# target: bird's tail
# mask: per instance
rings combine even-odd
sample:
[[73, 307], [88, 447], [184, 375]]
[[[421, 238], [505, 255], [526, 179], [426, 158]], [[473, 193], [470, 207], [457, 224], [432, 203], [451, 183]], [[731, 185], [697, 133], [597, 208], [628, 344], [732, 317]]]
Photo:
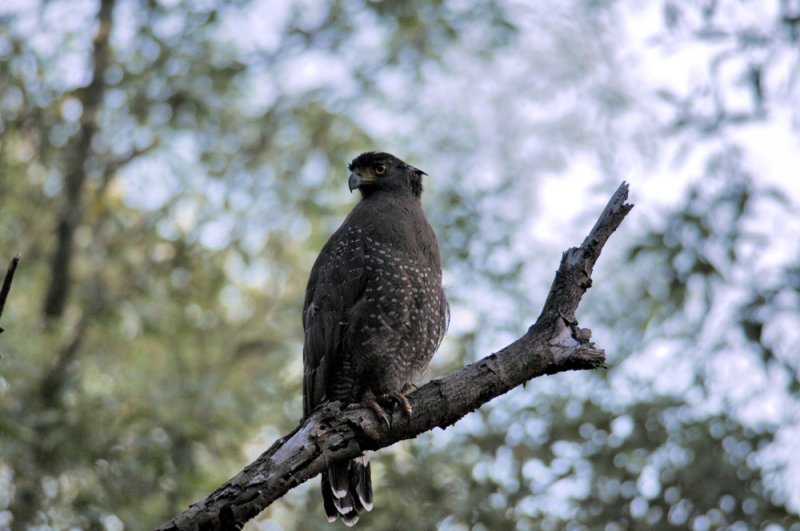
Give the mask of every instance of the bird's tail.
[[369, 511], [373, 508], [373, 501], [370, 466], [368, 454], [364, 453], [361, 457], [348, 461], [331, 464], [322, 474], [322, 492], [325, 510], [329, 521], [334, 522], [338, 516], [348, 526], [352, 526], [358, 521], [359, 513], [364, 510]]

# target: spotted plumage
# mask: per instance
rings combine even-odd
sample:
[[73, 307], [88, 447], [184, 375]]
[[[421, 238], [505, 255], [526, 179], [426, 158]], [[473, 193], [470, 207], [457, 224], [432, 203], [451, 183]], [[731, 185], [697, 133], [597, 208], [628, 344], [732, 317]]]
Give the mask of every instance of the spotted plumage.
[[[393, 396], [402, 401], [411, 384], [425, 371], [447, 328], [448, 307], [441, 283], [441, 264], [436, 238], [422, 211], [421, 200], [423, 172], [388, 153], [363, 153], [350, 163], [350, 190], [359, 189], [363, 197], [324, 246], [311, 271], [303, 310], [304, 342], [304, 414], [308, 415], [320, 403], [337, 400], [345, 404], [368, 402], [375, 406], [382, 397]], [[340, 516], [348, 526], [357, 522], [359, 511], [372, 509], [372, 493], [368, 455], [348, 462], [332, 463], [322, 475], [322, 492], [326, 512], [331, 522]]]

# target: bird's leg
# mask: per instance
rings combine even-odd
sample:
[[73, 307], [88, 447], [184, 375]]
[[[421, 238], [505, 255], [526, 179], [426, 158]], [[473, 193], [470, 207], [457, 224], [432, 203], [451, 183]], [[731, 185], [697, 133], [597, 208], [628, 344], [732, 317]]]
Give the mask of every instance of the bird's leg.
[[410, 419], [413, 409], [412, 405], [405, 395], [415, 387], [410, 384], [406, 384], [400, 392], [392, 392], [376, 396], [372, 390], [364, 391], [362, 403], [350, 403], [345, 409], [356, 409], [362, 407], [368, 407], [375, 413], [377, 417], [383, 420], [388, 428], [391, 428], [391, 416], [383, 406], [391, 403], [391, 411], [399, 405], [406, 416]]
[[410, 386], [406, 385], [401, 392], [390, 392], [377, 397], [371, 395], [368, 404], [377, 413], [376, 407], [383, 411], [384, 411], [380, 404], [391, 404], [391, 412], [399, 405], [408, 418], [410, 418], [413, 408], [405, 394], [410, 388]]
[[369, 389], [363, 394], [363, 404], [369, 407], [375, 413], [377, 417], [383, 420], [386, 424], [387, 428], [391, 428], [391, 418], [379, 403], [379, 398]]
[[414, 385], [406, 383], [400, 392], [389, 393], [383, 397], [393, 400], [398, 405], [402, 406], [403, 410], [410, 419], [413, 408], [406, 395], [406, 394], [412, 390], [413, 386]]

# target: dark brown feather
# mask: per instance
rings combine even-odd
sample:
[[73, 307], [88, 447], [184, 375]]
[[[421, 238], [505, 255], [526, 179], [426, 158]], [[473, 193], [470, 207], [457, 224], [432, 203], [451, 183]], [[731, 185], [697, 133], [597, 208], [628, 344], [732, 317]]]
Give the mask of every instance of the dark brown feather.
[[[312, 269], [307, 288], [303, 312], [304, 341], [304, 416], [323, 402], [337, 400], [345, 404], [361, 402], [366, 394], [377, 396], [404, 392], [426, 369], [446, 330], [448, 323], [448, 307], [441, 283], [441, 268], [438, 244], [421, 208], [422, 171], [386, 153], [363, 153], [351, 162], [352, 182], [359, 183], [362, 199], [324, 246]], [[323, 474], [322, 487], [326, 513], [331, 518], [340, 517], [350, 526], [358, 520], [358, 513], [372, 508], [372, 490], [368, 458], [363, 457], [346, 462], [331, 464]]]

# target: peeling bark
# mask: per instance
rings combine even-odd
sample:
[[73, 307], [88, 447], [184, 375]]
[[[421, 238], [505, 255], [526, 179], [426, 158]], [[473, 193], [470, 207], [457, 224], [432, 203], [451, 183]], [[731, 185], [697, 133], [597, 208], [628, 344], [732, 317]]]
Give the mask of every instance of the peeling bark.
[[389, 429], [369, 408], [343, 409], [338, 402], [324, 404], [301, 422], [293, 432], [275, 442], [267, 451], [214, 492], [159, 528], [164, 531], [238, 529], [291, 489], [321, 473], [331, 460], [355, 458], [366, 450], [378, 450], [437, 427], [446, 428], [483, 404], [536, 377], [572, 370], [586, 370], [604, 366], [605, 354], [590, 341], [591, 331], [578, 327], [575, 313], [583, 295], [590, 286], [593, 267], [605, 243], [633, 206], [627, 203], [628, 185], [622, 182], [582, 245], [565, 252], [540, 316], [524, 335], [501, 350], [444, 377], [430, 382], [407, 396], [414, 410], [409, 418], [399, 409], [393, 413]]

